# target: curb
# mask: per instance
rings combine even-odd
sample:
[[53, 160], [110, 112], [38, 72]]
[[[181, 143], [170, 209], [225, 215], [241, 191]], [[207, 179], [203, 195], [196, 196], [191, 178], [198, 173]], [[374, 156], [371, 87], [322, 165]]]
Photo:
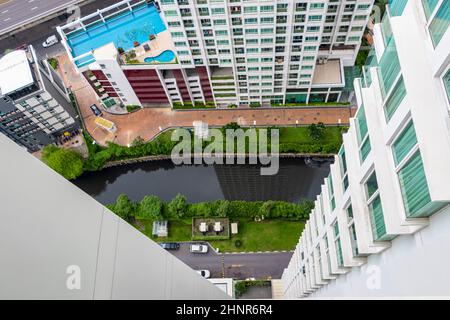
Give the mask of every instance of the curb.
[[248, 252], [223, 252], [220, 254], [225, 255], [238, 255], [255, 254], [265, 254], [282, 253], [294, 253], [294, 251], [292, 250], [282, 250], [280, 251], [266, 251]]

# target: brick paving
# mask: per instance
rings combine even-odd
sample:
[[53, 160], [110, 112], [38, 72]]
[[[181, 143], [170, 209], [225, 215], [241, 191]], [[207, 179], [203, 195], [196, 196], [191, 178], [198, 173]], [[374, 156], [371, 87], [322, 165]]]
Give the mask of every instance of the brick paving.
[[175, 111], [168, 108], [146, 108], [131, 114], [123, 115], [114, 115], [104, 112], [104, 118], [114, 122], [118, 128], [115, 134], [110, 133], [94, 124], [95, 117], [88, 107], [95, 103], [99, 104], [95, 93], [81, 74], [77, 74], [75, 68], [69, 60], [66, 54], [58, 57], [60, 67], [59, 71], [65, 83], [76, 95], [87, 130], [99, 144], [105, 145], [109, 140], [124, 146], [130, 144], [135, 138], [140, 137], [147, 141], [152, 139], [163, 130], [174, 127], [192, 127], [194, 121], [202, 121], [212, 126], [222, 126], [232, 122], [236, 122], [243, 126], [247, 125], [251, 126], [280, 125], [305, 125], [313, 123], [322, 122], [329, 125], [338, 124], [340, 119], [341, 124], [349, 124], [349, 118], [353, 116], [356, 110], [347, 106], [339, 107], [284, 108], [254, 109], [226, 109]]

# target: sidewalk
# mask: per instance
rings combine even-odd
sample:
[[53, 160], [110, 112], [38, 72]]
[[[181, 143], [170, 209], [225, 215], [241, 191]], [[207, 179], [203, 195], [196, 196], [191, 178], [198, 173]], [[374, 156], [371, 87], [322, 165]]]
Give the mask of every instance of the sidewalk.
[[257, 109], [244, 109], [175, 111], [168, 108], [146, 108], [131, 114], [123, 115], [112, 115], [104, 112], [104, 118], [114, 122], [118, 129], [116, 133], [112, 134], [96, 126], [94, 122], [95, 118], [88, 106], [97, 103], [96, 95], [82, 75], [77, 74], [75, 68], [69, 60], [67, 55], [58, 56], [61, 68], [60, 72], [66, 85], [75, 93], [79, 103], [83, 119], [89, 132], [98, 143], [104, 145], [109, 141], [122, 145], [129, 145], [135, 138], [140, 137], [147, 141], [152, 139], [162, 130], [174, 127], [192, 127], [194, 121], [202, 121], [212, 126], [223, 126], [231, 122], [236, 122], [243, 126], [253, 126], [256, 122], [256, 126], [285, 125], [301, 125], [322, 122], [328, 125], [338, 124], [340, 120], [344, 125], [349, 123], [349, 118], [353, 116], [356, 110], [347, 106], [338, 107], [285, 108]]

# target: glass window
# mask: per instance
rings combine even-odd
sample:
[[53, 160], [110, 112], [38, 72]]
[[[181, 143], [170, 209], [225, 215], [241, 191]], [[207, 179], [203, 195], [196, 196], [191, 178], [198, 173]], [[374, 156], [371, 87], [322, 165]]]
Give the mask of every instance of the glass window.
[[335, 204], [334, 190], [332, 176], [330, 173], [328, 180], [328, 188], [329, 192], [330, 202], [331, 211], [333, 211], [335, 209], [336, 203]]
[[429, 26], [429, 29], [433, 43], [436, 47], [437, 46], [447, 30], [450, 24], [450, 1], [444, 1], [438, 10], [432, 21]]
[[357, 241], [356, 229], [354, 224], [353, 213], [352, 205], [350, 204], [346, 211], [347, 215], [348, 223], [348, 230], [351, 242], [352, 253], [354, 257], [355, 257], [359, 255], [359, 250], [358, 246]]
[[260, 8], [260, 12], [273, 12], [274, 10], [274, 6], [269, 6], [265, 5], [267, 6], [261, 6]]
[[383, 54], [379, 64], [379, 70], [381, 90], [384, 98], [388, 94], [401, 70], [396, 48], [396, 45], [393, 37], [389, 36], [386, 41], [388, 41], [386, 48]]
[[448, 101], [450, 104], [450, 68], [446, 73], [443, 78], [443, 81], [447, 96]]
[[360, 37], [358, 36], [349, 36], [347, 40], [349, 42], [358, 42], [360, 41]]
[[178, 14], [179, 13], [175, 10], [167, 10], [165, 11], [164, 12], [165, 16], [177, 16]]
[[360, 148], [360, 154], [361, 162], [364, 162], [371, 150], [371, 146], [368, 131], [365, 113], [364, 108], [362, 105], [356, 116], [356, 125], [358, 141]]
[[258, 20], [257, 18], [247, 18], [244, 20], [245, 24], [257, 24]]
[[408, 1], [409, 0], [389, 0], [389, 5], [390, 11], [392, 16], [399, 16], [402, 14], [405, 7]]
[[269, 24], [274, 22], [274, 18], [272, 17], [261, 17], [261, 24]]
[[322, 19], [322, 15], [310, 15], [308, 18], [309, 21], [321, 21]]
[[[440, 202], [432, 202], [431, 199], [420, 150], [416, 150], [402, 166], [398, 168], [398, 177], [404, 205], [406, 217], [424, 217], [429, 216], [447, 204]], [[405, 128], [394, 143], [392, 147], [395, 162], [397, 166], [405, 159], [410, 152], [417, 144], [417, 140], [412, 120]]]
[[225, 13], [225, 9], [223, 8], [212, 8], [211, 11], [212, 15], [223, 14]]
[[371, 139], [367, 138], [362, 145], [360, 151], [361, 162], [363, 163], [365, 161], [371, 150], [371, 145], [370, 140]]
[[334, 239], [338, 266], [341, 267], [344, 265], [343, 255], [341, 241], [340, 242], [339, 227], [338, 222], [336, 222], [333, 227], [334, 231], [334, 235], [335, 237]]
[[383, 211], [380, 197], [378, 195], [369, 205], [370, 218], [372, 227], [372, 234], [375, 241], [381, 241], [386, 238], [386, 228], [385, 224]]
[[378, 189], [377, 179], [376, 174], [374, 171], [373, 173], [366, 182], [365, 185], [366, 186], [367, 198], [369, 199], [375, 194]]
[[395, 112], [403, 100], [406, 95], [406, 89], [404, 84], [403, 77], [401, 77], [396, 85], [393, 90], [385, 104], [384, 108], [386, 120], [389, 122]]
[[311, 3], [310, 6], [310, 10], [318, 9], [322, 9], [324, 8], [324, 4], [322, 3]]
[[340, 166], [341, 174], [343, 182], [344, 191], [346, 191], [349, 185], [347, 171], [347, 167], [345, 151], [344, 146], [342, 146], [340, 152], [339, 151]]
[[257, 12], [257, 7], [255, 6], [247, 6], [249, 7], [244, 7], [244, 13], [253, 13]]
[[395, 164], [398, 165], [414, 147], [417, 143], [417, 139], [412, 120], [406, 127], [393, 144], [392, 148]]
[[422, 160], [420, 152], [418, 150], [399, 171], [398, 176], [402, 193], [406, 214], [409, 217], [420, 216], [423, 208], [429, 204], [431, 200]]
[[427, 20], [429, 19], [439, 1], [440, 0], [422, 0], [422, 2], [424, 10]]
[[370, 4], [362, 4], [357, 6], [357, 10], [366, 10], [370, 8]]

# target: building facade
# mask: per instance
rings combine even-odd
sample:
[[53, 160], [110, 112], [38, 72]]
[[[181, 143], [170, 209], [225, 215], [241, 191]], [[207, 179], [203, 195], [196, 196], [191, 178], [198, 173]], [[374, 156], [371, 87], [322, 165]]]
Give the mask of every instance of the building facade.
[[364, 78], [355, 80], [355, 88], [359, 109], [343, 139], [344, 143], [331, 168], [331, 173], [325, 182], [289, 265], [285, 270], [283, 276], [286, 297], [293, 299], [305, 297], [346, 297], [450, 296], [450, 281], [446, 274], [450, 267], [450, 259], [446, 253], [450, 248], [450, 236], [447, 231], [450, 226], [450, 79], [450, 1], [391, 0], [381, 23], [375, 25], [374, 32], [375, 44], [364, 69]]
[[0, 299], [5, 300], [29, 299], [40, 300], [52, 299], [63, 300], [162, 300], [166, 299], [181, 300], [190, 300], [229, 299], [230, 295], [222, 291], [221, 285], [215, 286], [170, 253], [51, 169], [15, 144], [0, 133], [0, 175], [2, 179], [0, 186], [0, 198], [2, 206], [0, 212], [0, 252], [2, 259], [0, 266]]
[[348, 86], [347, 72], [354, 64], [373, 5], [373, 0], [308, 0], [301, 1], [287, 0], [274, 2], [265, 0], [163, 0], [158, 2], [126, 0], [58, 28], [64, 44], [72, 59], [94, 88], [101, 99], [119, 99], [122, 104], [153, 105], [207, 105], [225, 107], [232, 105], [255, 106], [282, 105], [288, 103], [333, 102], [345, 100], [343, 92]]
[[74, 119], [74, 110], [70, 104], [67, 91], [58, 74], [52, 69], [47, 61], [39, 58], [31, 46], [24, 50], [13, 51], [0, 58], [0, 132], [4, 134], [17, 143], [32, 152], [40, 150], [43, 146], [52, 143], [66, 131], [75, 130], [78, 126]]

